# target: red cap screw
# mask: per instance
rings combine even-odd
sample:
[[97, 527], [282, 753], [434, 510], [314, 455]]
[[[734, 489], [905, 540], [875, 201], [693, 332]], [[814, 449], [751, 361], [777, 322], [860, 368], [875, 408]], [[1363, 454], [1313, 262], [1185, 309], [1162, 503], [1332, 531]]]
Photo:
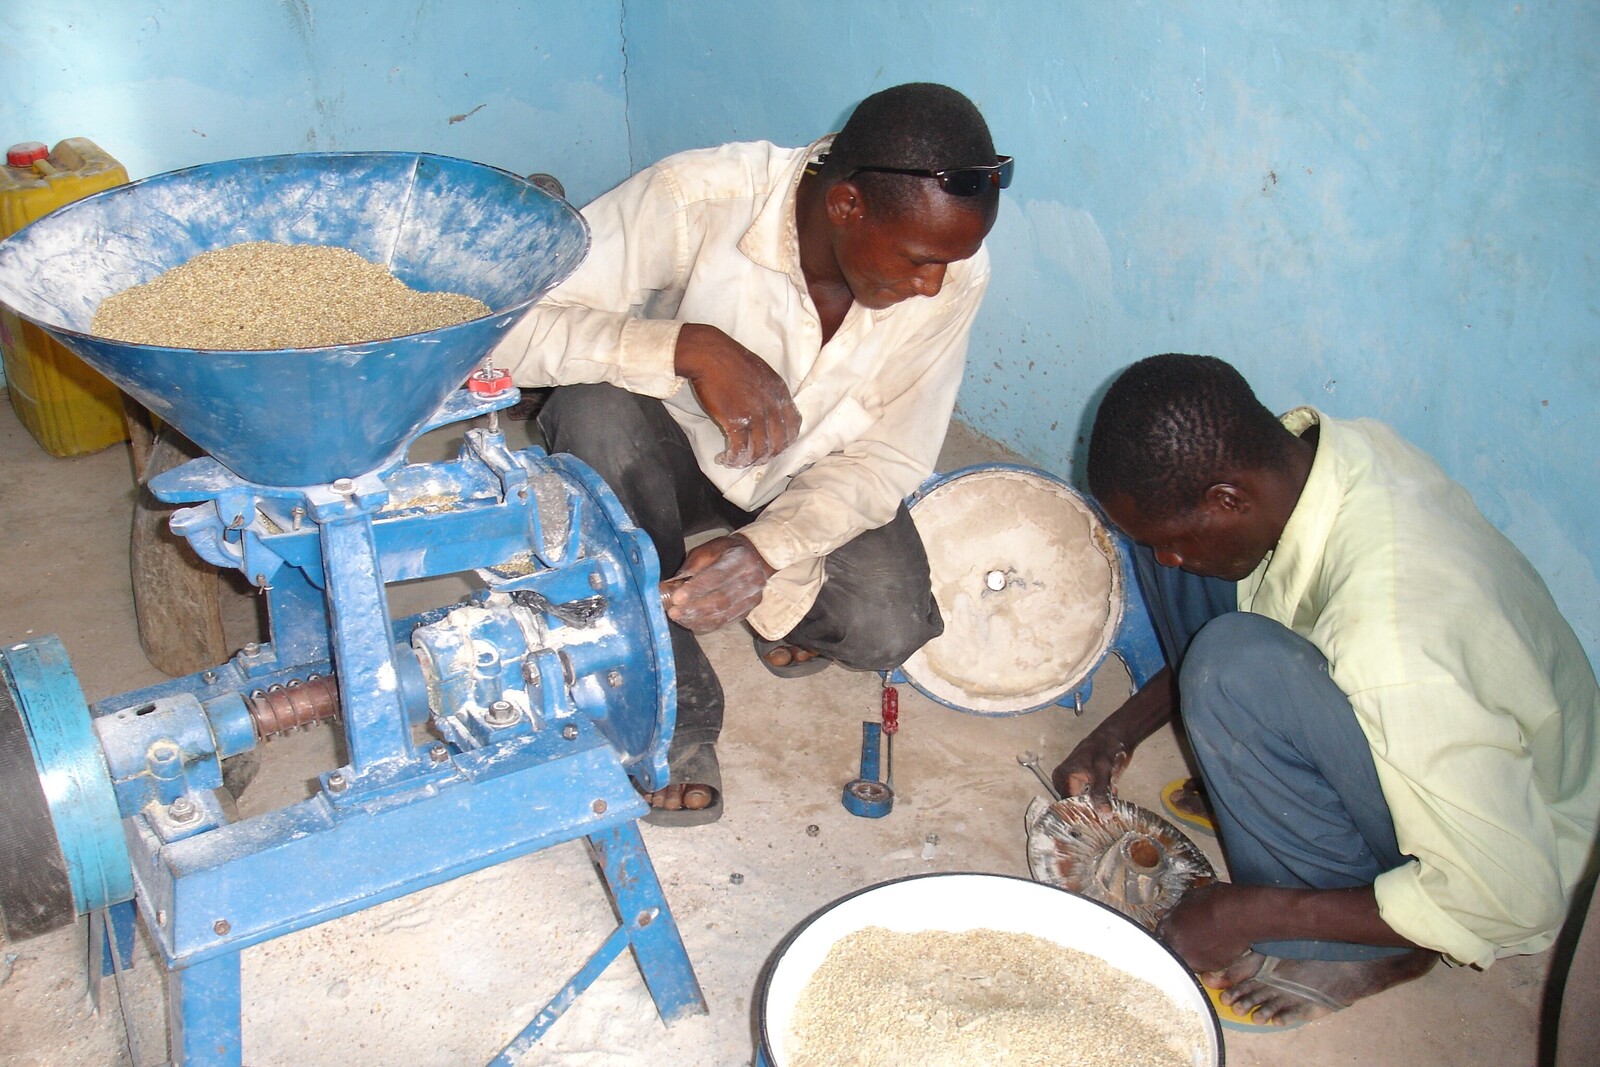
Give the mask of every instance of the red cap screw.
[[489, 367], [475, 371], [468, 379], [466, 384], [468, 389], [475, 394], [486, 395], [498, 394], [512, 387], [512, 378], [508, 371], [498, 368]]

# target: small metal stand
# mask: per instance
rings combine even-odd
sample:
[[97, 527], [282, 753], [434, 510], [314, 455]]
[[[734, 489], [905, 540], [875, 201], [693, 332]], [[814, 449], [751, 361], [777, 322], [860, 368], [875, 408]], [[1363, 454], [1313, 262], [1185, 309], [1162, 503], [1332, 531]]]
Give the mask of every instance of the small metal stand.
[[[882, 701], [881, 722], [864, 721], [860, 775], [845, 785], [842, 800], [844, 806], [851, 814], [865, 818], [881, 818], [891, 811], [894, 799], [892, 745], [894, 735], [898, 730], [898, 690], [885, 679]], [[879, 782], [880, 764], [880, 740], [883, 753], [884, 780]]]

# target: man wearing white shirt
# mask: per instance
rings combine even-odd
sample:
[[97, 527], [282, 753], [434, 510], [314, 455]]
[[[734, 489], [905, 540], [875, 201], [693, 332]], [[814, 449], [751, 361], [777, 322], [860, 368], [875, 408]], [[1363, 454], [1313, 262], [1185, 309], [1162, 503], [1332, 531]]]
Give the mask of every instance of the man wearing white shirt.
[[[651, 795], [651, 821], [689, 825], [721, 814], [720, 778], [714, 747], [722, 719], [722, 688], [693, 635], [747, 618], [766, 666], [775, 673], [806, 673], [834, 661], [856, 669], [891, 669], [943, 629], [921, 543], [902, 501], [932, 472], [961, 380], [969, 330], [990, 276], [984, 245], [1013, 165], [996, 154], [983, 117], [966, 97], [944, 86], [916, 83], [882, 91], [860, 103], [840, 133], [795, 150], [756, 141], [676, 154], [631, 178], [584, 209], [594, 244], [577, 271], [536, 305], [496, 352], [521, 386], [558, 385], [539, 417], [552, 451], [570, 452], [594, 466], [654, 543], [671, 590], [668, 611], [679, 676], [679, 716], [670, 754], [673, 784]], [[718, 525], [732, 531], [685, 552], [685, 535]]]
[[1167, 355], [1140, 361], [1116, 379], [1097, 412], [1089, 449], [1089, 484], [1111, 519], [1137, 543], [1136, 568], [1169, 665], [1090, 734], [1054, 772], [1063, 793], [1106, 796], [1139, 743], [1177, 711], [1193, 750], [1233, 878], [1186, 893], [1158, 931], [1232, 1011], [1254, 1022], [1293, 1026], [1423, 974], [1440, 959], [1483, 967], [1502, 956], [1539, 952], [1553, 942], [1587, 867], [1600, 815], [1600, 688], [1582, 647], [1534, 569], [1433, 461], [1379, 422], [1335, 419], [1308, 407], [1274, 418], [1232, 366], [1210, 357]]

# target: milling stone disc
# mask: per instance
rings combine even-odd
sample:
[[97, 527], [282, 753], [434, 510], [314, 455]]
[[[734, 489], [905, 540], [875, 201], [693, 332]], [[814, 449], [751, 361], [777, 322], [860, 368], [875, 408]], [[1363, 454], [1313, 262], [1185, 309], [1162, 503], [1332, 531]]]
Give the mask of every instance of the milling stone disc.
[[1070, 486], [1039, 470], [997, 465], [956, 473], [919, 496], [909, 509], [927, 550], [933, 591], [944, 620], [944, 632], [907, 659], [902, 671], [919, 690], [948, 706], [980, 714], [1009, 715], [1052, 705], [1078, 688], [1106, 656], [1122, 618], [1124, 593], [1115, 549], [1104, 523]]
[[1214, 881], [1215, 871], [1207, 858], [1176, 826], [1152, 812], [1114, 797], [1109, 812], [1102, 812], [1085, 796], [1049, 802], [1037, 797], [1027, 808], [1028, 862], [1034, 879], [1105, 903], [1152, 930], [1190, 887]]

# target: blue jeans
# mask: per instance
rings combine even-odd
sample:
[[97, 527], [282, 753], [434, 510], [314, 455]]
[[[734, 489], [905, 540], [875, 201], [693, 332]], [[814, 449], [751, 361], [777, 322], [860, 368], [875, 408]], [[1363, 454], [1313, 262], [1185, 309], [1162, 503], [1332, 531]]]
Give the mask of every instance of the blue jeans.
[[[1327, 661], [1314, 645], [1272, 619], [1235, 610], [1235, 584], [1159, 566], [1148, 548], [1135, 550], [1135, 568], [1167, 659], [1177, 675], [1180, 717], [1196, 759], [1235, 883], [1319, 889], [1370, 885], [1379, 874], [1407, 862], [1397, 845], [1391, 814], [1378, 781], [1371, 750], [1346, 696], [1329, 677]], [[1262, 954], [1301, 959], [1356, 960], [1401, 953], [1406, 949], [1298, 939], [1253, 945]]]

